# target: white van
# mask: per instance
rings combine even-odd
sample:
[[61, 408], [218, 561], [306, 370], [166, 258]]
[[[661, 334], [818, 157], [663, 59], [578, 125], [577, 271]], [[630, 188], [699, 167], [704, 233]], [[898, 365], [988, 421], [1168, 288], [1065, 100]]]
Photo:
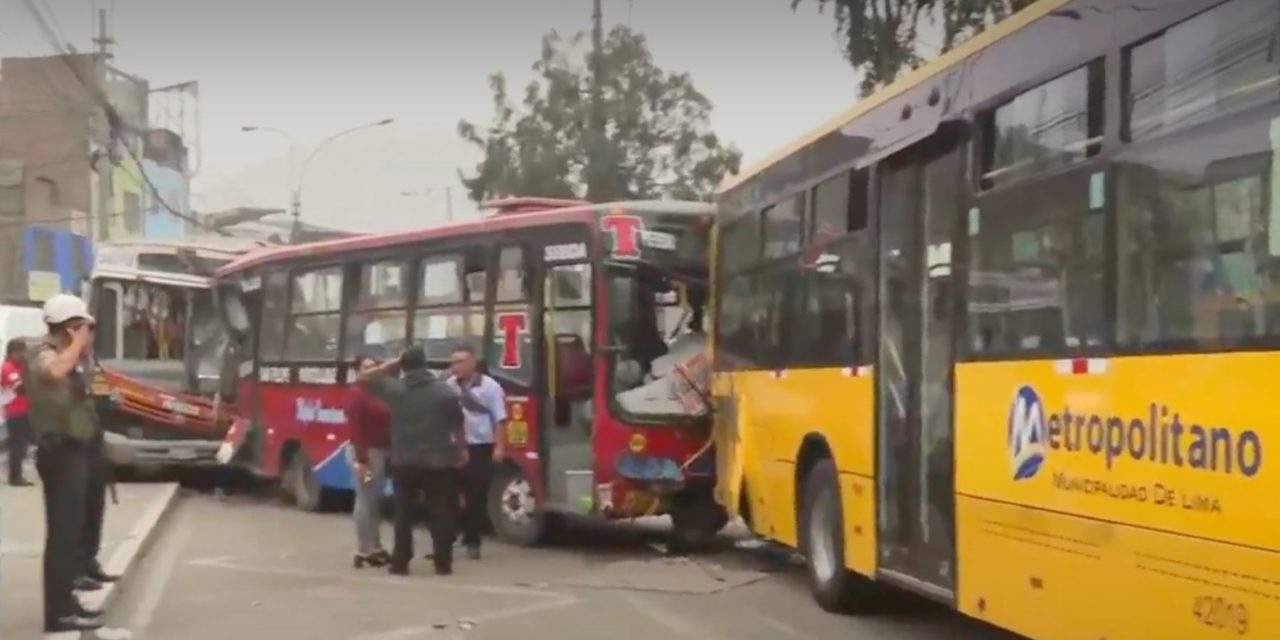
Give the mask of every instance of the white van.
[[[11, 338], [38, 338], [48, 333], [43, 318], [42, 310], [38, 307], [0, 305], [0, 360], [3, 360], [3, 352]], [[0, 407], [9, 400], [0, 393]], [[0, 412], [0, 424], [3, 424], [3, 416]]]
[[38, 338], [44, 336], [47, 330], [40, 307], [0, 305], [0, 348], [13, 338]]

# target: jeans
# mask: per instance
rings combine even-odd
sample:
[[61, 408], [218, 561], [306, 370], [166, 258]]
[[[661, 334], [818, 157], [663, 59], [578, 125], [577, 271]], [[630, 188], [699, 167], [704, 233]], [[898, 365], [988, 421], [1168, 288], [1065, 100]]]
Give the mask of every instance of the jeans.
[[407, 568], [413, 556], [413, 526], [416, 515], [425, 507], [433, 546], [433, 558], [437, 571], [446, 571], [452, 568], [452, 546], [455, 535], [455, 503], [457, 494], [454, 484], [455, 469], [449, 468], [401, 467], [392, 467], [396, 508], [394, 546], [391, 563], [393, 567]]
[[89, 469], [89, 456], [84, 446], [68, 442], [41, 444], [36, 453], [36, 466], [41, 480], [44, 497], [46, 522], [46, 538], [43, 559], [44, 612], [46, 628], [61, 618], [74, 614], [76, 603], [73, 592], [73, 583], [82, 571], [81, 555]]
[[[372, 477], [367, 483], [360, 477], [354, 477], [355, 499], [353, 514], [356, 532], [357, 553], [366, 556], [383, 550], [381, 541], [380, 528], [382, 517], [381, 505], [386, 484], [388, 453], [385, 449], [368, 449], [368, 467]], [[355, 454], [353, 446], [347, 446], [347, 457], [354, 471]]]

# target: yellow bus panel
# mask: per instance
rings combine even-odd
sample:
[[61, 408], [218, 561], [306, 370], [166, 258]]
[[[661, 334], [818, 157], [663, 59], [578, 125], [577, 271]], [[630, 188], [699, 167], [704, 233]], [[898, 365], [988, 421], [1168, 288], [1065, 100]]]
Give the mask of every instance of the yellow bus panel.
[[964, 612], [1039, 639], [1096, 638], [1123, 639], [1280, 638], [1280, 472], [1265, 451], [1280, 435], [1273, 388], [1280, 377], [1280, 354], [1236, 353], [1226, 354], [959, 364], [956, 371], [956, 474], [959, 575], [958, 606]]
[[[798, 369], [779, 372], [753, 371], [720, 374], [714, 392], [732, 398], [736, 423], [736, 461], [721, 455], [721, 470], [729, 470], [732, 477], [741, 478], [750, 507], [754, 533], [794, 548], [798, 542], [797, 521], [804, 487], [797, 485], [797, 465], [806, 437], [821, 438], [829, 448], [839, 475], [845, 526], [846, 566], [869, 576], [875, 568], [874, 393], [870, 370], [844, 369]], [[721, 490], [722, 501], [732, 495], [730, 490]]]

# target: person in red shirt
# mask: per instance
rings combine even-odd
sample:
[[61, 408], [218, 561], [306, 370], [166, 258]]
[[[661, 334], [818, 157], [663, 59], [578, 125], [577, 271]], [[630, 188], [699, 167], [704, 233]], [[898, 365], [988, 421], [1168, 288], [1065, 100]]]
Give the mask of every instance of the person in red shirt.
[[[386, 483], [391, 441], [389, 408], [367, 388], [367, 382], [356, 382], [354, 398], [346, 410], [351, 436], [347, 454], [352, 466], [355, 489], [355, 504], [353, 514], [356, 528], [357, 551], [354, 557], [354, 566], [359, 569], [366, 565], [383, 567], [390, 559], [390, 555], [382, 548], [380, 531], [382, 515], [381, 505]], [[376, 368], [379, 362], [371, 356], [363, 355], [357, 358], [355, 365], [358, 371], [365, 372]]]
[[28, 486], [32, 484], [23, 477], [23, 466], [33, 435], [29, 417], [29, 403], [22, 386], [23, 364], [27, 348], [25, 340], [21, 338], [14, 338], [7, 342], [4, 361], [0, 368], [0, 395], [10, 400], [4, 407], [4, 421], [7, 432], [8, 464], [8, 479], [11, 486], [19, 487]]

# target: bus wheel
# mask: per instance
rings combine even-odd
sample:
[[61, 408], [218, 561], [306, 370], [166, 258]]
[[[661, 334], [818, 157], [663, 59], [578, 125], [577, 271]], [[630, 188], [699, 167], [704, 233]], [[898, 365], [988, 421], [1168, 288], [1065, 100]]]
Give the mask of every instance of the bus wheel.
[[848, 570], [845, 563], [842, 507], [834, 463], [829, 459], [818, 462], [808, 475], [804, 487], [803, 511], [800, 521], [800, 545], [804, 552], [813, 595], [823, 609], [830, 612], [851, 613], [866, 610], [870, 605], [870, 581]]
[[289, 457], [288, 465], [282, 481], [282, 485], [292, 502], [300, 509], [307, 512], [316, 512], [320, 510], [323, 496], [321, 488], [313, 475], [311, 462], [305, 452], [300, 448]]
[[728, 513], [716, 503], [710, 493], [697, 492], [678, 496], [669, 509], [673, 527], [671, 545], [671, 551], [677, 553], [687, 553], [697, 551], [708, 547], [715, 537], [728, 523]]
[[532, 486], [525, 474], [517, 468], [506, 466], [498, 471], [490, 488], [488, 503], [489, 516], [497, 537], [507, 543], [524, 547], [536, 546], [544, 542], [549, 530], [548, 516], [537, 503]]

